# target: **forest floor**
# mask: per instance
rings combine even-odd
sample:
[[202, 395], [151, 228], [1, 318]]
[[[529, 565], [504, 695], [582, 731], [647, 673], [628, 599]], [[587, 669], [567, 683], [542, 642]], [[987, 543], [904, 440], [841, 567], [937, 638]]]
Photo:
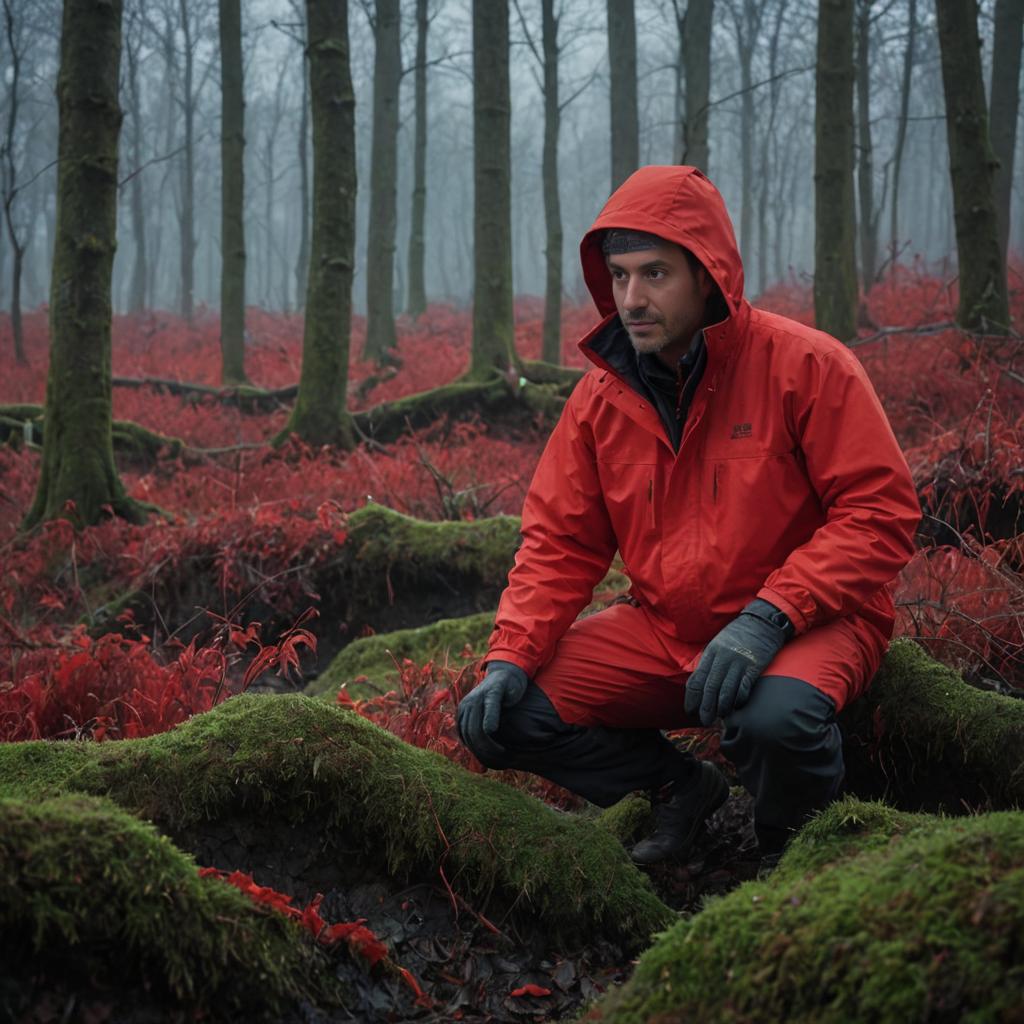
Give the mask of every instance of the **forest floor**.
[[[287, 402], [248, 409], [217, 392], [176, 394], [160, 386], [114, 388], [115, 417], [185, 441], [189, 449], [145, 459], [118, 458], [129, 493], [166, 511], [140, 527], [113, 520], [79, 532], [60, 521], [27, 536], [18, 533], [39, 473], [39, 450], [22, 431], [8, 431], [0, 462], [0, 741], [58, 739], [106, 742], [163, 732], [250, 686], [294, 692], [309, 684], [339, 650], [382, 623], [346, 619], [346, 604], [330, 587], [355, 511], [376, 504], [425, 520], [469, 523], [519, 511], [547, 430], [540, 424], [502, 433], [479, 421], [441, 422], [384, 446], [366, 443], [348, 455], [291, 442], [277, 451], [266, 444], [287, 421]], [[867, 298], [859, 355], [880, 395], [928, 511], [916, 556], [895, 584], [900, 634], [914, 637], [978, 687], [1010, 693], [1024, 688], [1024, 475], [1024, 342], [1019, 338], [975, 340], [949, 327], [956, 298], [948, 283], [910, 266], [878, 285]], [[630, 959], [604, 941], [555, 955], [542, 934], [497, 935], [432, 877], [398, 888], [379, 877], [324, 889], [320, 912], [327, 922], [363, 919], [430, 997], [419, 1000], [403, 979], [370, 974], [354, 961], [338, 967], [361, 994], [363, 1019], [484, 1020], [554, 1020], [630, 974]], [[349, 408], [362, 409], [454, 380], [467, 366], [471, 318], [467, 311], [435, 305], [415, 324], [401, 321], [395, 366], [384, 370], [360, 359], [363, 323], [355, 319]], [[114, 378], [170, 378], [216, 388], [219, 359], [217, 318], [200, 310], [191, 326], [168, 312], [114, 318]], [[718, 814], [688, 862], [650, 872], [665, 903], [685, 916], [758, 872], [748, 800], [736, 794]], [[252, 383], [271, 390], [296, 383], [301, 359], [301, 316], [248, 312], [246, 367]], [[0, 404], [42, 403], [47, 369], [46, 312], [25, 316], [28, 367], [11, 367], [0, 387]], [[522, 299], [517, 305], [517, 348], [525, 358], [539, 358], [541, 304]], [[809, 290], [792, 283], [762, 296], [759, 304], [810, 323]], [[591, 310], [564, 311], [565, 365], [584, 366], [573, 342], [593, 322]], [[449, 700], [427, 739], [445, 754], [457, 748]], [[455, 651], [447, 679], [471, 685], [482, 650]], [[258, 882], [308, 902], [300, 877], [256, 878]], [[55, 990], [31, 1020], [61, 1020], [66, 994]], [[431, 683], [406, 695], [410, 706], [435, 695], [438, 666], [416, 666]], [[136, 1016], [102, 1015], [108, 996], [95, 993], [96, 1020], [152, 1020], [143, 997]], [[228, 856], [208, 835], [198, 862], [226, 866]], [[1012, 300], [1017, 323], [1024, 323], [1024, 284], [1016, 267]], [[417, 743], [412, 714], [381, 723]], [[295, 1021], [346, 1020], [308, 1007]], [[565, 795], [534, 786], [530, 791], [565, 807]], [[0, 349], [10, 345], [9, 325], [0, 321]], [[479, 772], [464, 750], [450, 755]], [[357, 701], [353, 709], [372, 717], [373, 708]]]

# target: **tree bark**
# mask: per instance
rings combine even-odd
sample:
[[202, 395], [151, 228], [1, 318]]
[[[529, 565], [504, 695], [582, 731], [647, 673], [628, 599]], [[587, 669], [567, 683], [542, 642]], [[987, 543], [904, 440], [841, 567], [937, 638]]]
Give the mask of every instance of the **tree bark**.
[[303, 83], [302, 106], [299, 122], [298, 137], [299, 184], [300, 212], [299, 218], [300, 232], [298, 252], [295, 271], [296, 291], [296, 308], [303, 308], [307, 292], [310, 251], [310, 201], [308, 148], [309, 144], [309, 112], [310, 108], [308, 54], [308, 29], [306, 29], [307, 45], [304, 49], [303, 62]]
[[1022, 33], [1024, 26], [1024, 0], [996, 0], [991, 89], [991, 110], [990, 133], [994, 155], [999, 162], [995, 175], [995, 197], [1000, 249], [1005, 263], [1010, 230], [1011, 198], [1020, 88]]
[[857, 171], [859, 210], [858, 224], [862, 291], [866, 294], [874, 283], [877, 263], [877, 219], [874, 206], [873, 183], [873, 153], [870, 114], [870, 37], [872, 0], [859, 0], [856, 16], [857, 50], [856, 67], [858, 156]]
[[908, 15], [908, 32], [902, 72], [900, 111], [894, 148], [892, 190], [892, 200], [890, 212], [890, 273], [895, 271], [898, 243], [899, 190], [908, 120], [910, 96], [915, 55], [917, 0], [909, 0]]
[[554, 12], [554, 0], [542, 0], [543, 87], [545, 116], [542, 170], [546, 233], [546, 282], [542, 345], [542, 360], [557, 365], [561, 363], [561, 323], [563, 235], [559, 188], [558, 157], [560, 126], [558, 19]]
[[760, 152], [760, 169], [757, 189], [758, 205], [758, 223], [757, 280], [760, 292], [766, 288], [769, 277], [768, 215], [771, 204], [770, 195], [772, 178], [777, 171], [770, 157], [770, 149], [776, 135], [776, 123], [782, 82], [777, 80], [780, 36], [789, 0], [778, 0], [769, 45], [769, 110], [767, 123], [761, 137]]
[[474, 281], [473, 332], [470, 377], [482, 378], [515, 367], [511, 234], [510, 159], [509, 13], [507, 0], [473, 0], [474, 176]]
[[10, 73], [11, 77], [8, 93], [7, 123], [4, 148], [6, 157], [3, 168], [3, 200], [5, 221], [13, 255], [12, 267], [10, 313], [15, 361], [19, 365], [28, 365], [24, 349], [21, 304], [21, 283], [25, 246], [18, 237], [13, 218], [13, 207], [17, 194], [17, 170], [14, 154], [14, 143], [18, 119], [21, 54], [15, 37], [12, 5], [10, 0], [4, 0], [3, 7], [5, 32], [11, 57]]
[[129, 288], [128, 309], [130, 313], [139, 313], [146, 307], [147, 263], [146, 232], [142, 166], [142, 107], [138, 74], [138, 55], [137, 40], [129, 39], [125, 50], [128, 66], [127, 82], [132, 108], [132, 155], [135, 171], [131, 183], [131, 209], [134, 256]]
[[815, 272], [814, 287], [816, 326], [845, 342], [856, 337], [857, 287], [855, 247], [853, 172], [853, 0], [819, 0], [815, 119]]
[[184, 120], [184, 148], [181, 168], [182, 180], [182, 202], [180, 214], [180, 313], [191, 323], [194, 311], [194, 263], [196, 246], [194, 222], [194, 164], [195, 156], [194, 133], [194, 118], [195, 112], [193, 90], [194, 68], [194, 54], [187, 0], [179, 0], [180, 23], [184, 39], [184, 71], [182, 111]]
[[[741, 200], [739, 241], [741, 256], [751, 269], [754, 265], [751, 258], [753, 215], [753, 163], [755, 112], [752, 67], [753, 54], [758, 41], [763, 7], [754, 0], [742, 0], [733, 10], [740, 69], [741, 101], [740, 139], [741, 143]], [[753, 282], [755, 294], [759, 287], [757, 282]]]
[[685, 71], [685, 111], [681, 135], [681, 151], [677, 163], [696, 166], [707, 174], [709, 159], [708, 121], [709, 116], [711, 47], [714, 0], [688, 0], [684, 17], [679, 23], [683, 64]]
[[401, 67], [400, 31], [401, 23], [399, 0], [376, 0], [374, 27], [375, 48], [369, 218], [367, 237], [366, 278], [367, 318], [364, 357], [381, 361], [397, 344], [394, 319], [394, 279], [397, 169], [397, 145]]
[[50, 296], [50, 354], [41, 473], [35, 498], [24, 525], [30, 527], [45, 519], [65, 516], [82, 525], [97, 522], [108, 508], [131, 519], [140, 519], [140, 508], [127, 497], [113, 462], [111, 387], [111, 279], [116, 237], [118, 142], [122, 115], [118, 102], [122, 1], [64, 0], [57, 93], [59, 120], [57, 228]]
[[427, 145], [427, 47], [429, 26], [428, 0], [416, 0], [416, 17], [417, 31], [415, 79], [415, 125], [412, 203], [409, 245], [407, 314], [415, 320], [425, 311], [427, 305], [424, 268], [425, 254], [426, 169]]
[[222, 158], [221, 319], [220, 341], [222, 361], [221, 382], [228, 385], [246, 382], [244, 363], [246, 249], [244, 231], [244, 92], [241, 35], [241, 0], [219, 0], [219, 23], [222, 81], [221, 154]]
[[610, 76], [611, 161], [611, 191], [615, 190], [639, 166], [639, 125], [638, 114], [636, 37], [634, 0], [607, 0], [608, 59]]
[[313, 128], [313, 217], [310, 269], [306, 299], [302, 366], [296, 405], [279, 441], [294, 432], [311, 445], [333, 444], [349, 450], [354, 444], [354, 431], [345, 406], [351, 321], [351, 294], [354, 260], [356, 178], [355, 147], [355, 101], [350, 72], [347, 0], [306, 0], [309, 75]]
[[954, 205], [959, 271], [959, 304], [956, 322], [964, 329], [986, 333], [1004, 333], [1010, 324], [1005, 267], [1000, 241], [993, 187], [997, 162], [990, 144], [980, 56], [976, 0], [936, 0], [946, 112], [946, 122]]

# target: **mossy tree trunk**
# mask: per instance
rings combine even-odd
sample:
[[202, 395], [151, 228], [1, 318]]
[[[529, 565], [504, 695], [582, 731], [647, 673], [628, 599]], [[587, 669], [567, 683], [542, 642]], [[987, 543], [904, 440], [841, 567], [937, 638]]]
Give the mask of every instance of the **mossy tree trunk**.
[[853, 173], [853, 14], [854, 0], [820, 0], [818, 24], [815, 126], [815, 265], [814, 294], [816, 326], [844, 341], [855, 338], [858, 293], [856, 272]]
[[560, 128], [558, 20], [554, 11], [554, 0], [542, 0], [543, 91], [545, 116], [542, 170], [546, 232], [546, 284], [542, 347], [542, 360], [558, 366], [561, 362], [561, 322], [563, 234], [559, 191], [558, 152]]
[[607, 0], [608, 57], [610, 81], [611, 163], [611, 191], [615, 190], [639, 165], [639, 124], [638, 117], [636, 36], [634, 0]]
[[481, 378], [515, 367], [511, 229], [510, 152], [509, 13], [507, 0], [473, 0], [474, 178], [474, 298], [472, 351], [469, 378]]
[[219, 0], [219, 24], [222, 82], [221, 154], [222, 158], [222, 230], [221, 319], [220, 340], [222, 361], [221, 382], [228, 385], [246, 382], [244, 361], [246, 247], [244, 233], [244, 99], [240, 0]]
[[35, 498], [24, 525], [28, 528], [45, 519], [66, 516], [83, 525], [98, 521], [108, 505], [118, 515], [140, 519], [140, 508], [126, 496], [113, 461], [111, 385], [111, 281], [116, 235], [118, 145], [122, 114], [118, 103], [122, 0], [64, 0], [57, 93], [59, 117], [57, 224], [50, 297], [50, 353], [41, 474]]
[[996, 160], [990, 143], [980, 55], [976, 0], [936, 0], [936, 7], [946, 108], [946, 119], [959, 266], [959, 304], [956, 321], [963, 329], [988, 333], [1004, 333], [1010, 323], [1005, 266], [1000, 244], [994, 192]]
[[710, 95], [710, 62], [714, 0], [688, 0], [684, 16], [678, 20], [680, 39], [680, 56], [685, 78], [684, 109], [680, 133], [680, 150], [677, 163], [695, 166], [707, 174], [709, 157], [708, 122]]
[[412, 205], [408, 263], [408, 289], [406, 312], [415, 320], [425, 311], [427, 303], [424, 276], [425, 244], [427, 126], [427, 47], [429, 27], [428, 0], [416, 0], [416, 23], [417, 27], [416, 64], [414, 75], [415, 113]]
[[877, 214], [875, 210], [873, 180], [874, 172], [872, 136], [870, 114], [870, 93], [871, 79], [870, 50], [873, 0], [859, 0], [856, 15], [856, 41], [857, 143], [857, 180], [859, 209], [858, 226], [862, 291], [866, 293], [874, 283], [877, 264]]
[[8, 236], [13, 254], [11, 285], [10, 316], [15, 360], [18, 365], [27, 365], [27, 360], [24, 350], [20, 293], [25, 245], [19, 237], [14, 223], [13, 207], [17, 193], [17, 172], [14, 154], [14, 140], [18, 121], [21, 56], [19, 44], [15, 34], [13, 10], [11, 0], [3, 0], [4, 30], [10, 56], [7, 115], [2, 171], [4, 216]]
[[355, 101], [350, 72], [347, 0], [306, 0], [309, 75], [313, 126], [313, 223], [304, 330], [302, 367], [296, 404], [283, 434], [295, 433], [311, 444], [332, 444], [351, 449], [355, 437], [346, 406], [355, 224], [356, 171], [355, 154]]
[[1021, 63], [1022, 35], [1024, 28], [1024, 0], [996, 0], [990, 105], [991, 109], [990, 134], [994, 154], [999, 162], [995, 177], [995, 197], [999, 231], [1000, 250], [1005, 262], [1009, 236], [1014, 157], [1020, 91], [1019, 87]]
[[367, 314], [364, 356], [379, 361], [396, 346], [393, 299], [396, 217], [397, 149], [400, 86], [402, 73], [400, 39], [401, 17], [399, 0], [376, 0], [373, 28], [375, 46], [369, 216], [367, 239], [366, 282]]

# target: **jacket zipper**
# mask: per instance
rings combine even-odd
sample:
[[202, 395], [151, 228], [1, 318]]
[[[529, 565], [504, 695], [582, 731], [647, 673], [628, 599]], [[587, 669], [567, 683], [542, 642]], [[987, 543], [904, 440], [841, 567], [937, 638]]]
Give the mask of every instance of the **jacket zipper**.
[[713, 504], [717, 504], [718, 488], [720, 465], [720, 463], [716, 463], [714, 467], [713, 480]]
[[653, 479], [649, 479], [648, 484], [648, 494], [649, 514], [650, 524], [652, 528], [655, 526], [655, 514], [653, 500]]

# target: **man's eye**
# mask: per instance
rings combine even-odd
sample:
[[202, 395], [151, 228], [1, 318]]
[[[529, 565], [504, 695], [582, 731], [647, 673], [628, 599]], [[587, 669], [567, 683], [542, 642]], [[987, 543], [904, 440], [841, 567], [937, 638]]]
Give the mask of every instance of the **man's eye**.
[[662, 279], [665, 275], [665, 271], [662, 269], [652, 269], [648, 275], [651, 279], [658, 280]]

